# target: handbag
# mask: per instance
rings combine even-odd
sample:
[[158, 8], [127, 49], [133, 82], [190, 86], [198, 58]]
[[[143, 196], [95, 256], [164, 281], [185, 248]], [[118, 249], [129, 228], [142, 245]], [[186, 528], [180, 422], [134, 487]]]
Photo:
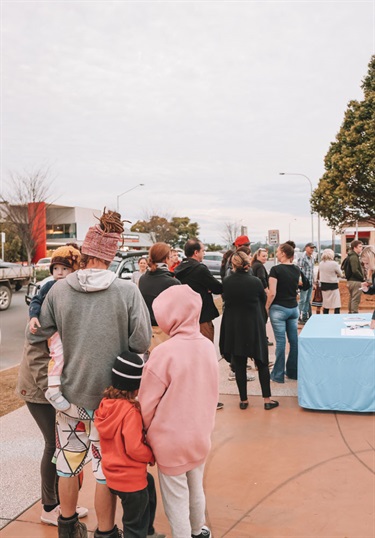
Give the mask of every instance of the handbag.
[[323, 306], [322, 305], [323, 299], [321, 286], [319, 278], [319, 273], [318, 271], [317, 281], [312, 300], [312, 306], [319, 307]]
[[300, 282], [301, 282], [298, 287], [304, 291], [306, 291], [310, 289], [311, 287], [310, 281], [308, 279], [305, 275], [301, 269], [300, 271]]

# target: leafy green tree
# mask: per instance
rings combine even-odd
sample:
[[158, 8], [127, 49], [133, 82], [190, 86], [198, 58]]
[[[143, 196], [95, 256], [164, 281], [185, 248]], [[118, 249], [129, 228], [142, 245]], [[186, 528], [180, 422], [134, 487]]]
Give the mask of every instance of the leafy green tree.
[[160, 217], [156, 215], [152, 215], [149, 220], [141, 220], [136, 222], [131, 228], [131, 232], [147, 233], [151, 234], [154, 242], [162, 242], [174, 244], [178, 239], [177, 232], [175, 226], [164, 217]]
[[349, 102], [343, 122], [334, 142], [332, 142], [324, 161], [326, 170], [312, 196], [311, 202], [313, 210], [321, 215], [333, 229], [339, 231], [344, 224], [361, 218], [365, 218], [375, 224], [375, 54], [370, 60], [368, 73], [361, 85], [364, 92], [364, 99], [360, 101], [353, 100]]
[[224, 249], [225, 248], [221, 245], [214, 243], [206, 243], [205, 246], [207, 251], [213, 252], [214, 251], [220, 251]]
[[171, 221], [171, 225], [175, 228], [177, 236], [177, 240], [173, 241], [173, 246], [183, 248], [186, 242], [189, 238], [198, 237], [199, 233], [199, 227], [198, 223], [194, 222], [190, 222], [190, 218], [186, 217], [174, 217]]
[[22, 242], [19, 236], [17, 235], [15, 230], [11, 223], [5, 222], [0, 224], [0, 232], [4, 232], [5, 234], [6, 241], [4, 245], [4, 261], [11, 262], [19, 262], [25, 259], [25, 254], [22, 248]]
[[142, 220], [137, 221], [131, 228], [131, 232], [146, 233], [150, 233], [155, 243], [156, 242], [165, 242], [173, 246], [182, 248], [188, 239], [192, 237], [197, 237], [199, 226], [197, 222], [190, 222], [189, 217], [174, 217], [170, 220], [166, 217], [161, 217], [157, 215], [153, 215]]

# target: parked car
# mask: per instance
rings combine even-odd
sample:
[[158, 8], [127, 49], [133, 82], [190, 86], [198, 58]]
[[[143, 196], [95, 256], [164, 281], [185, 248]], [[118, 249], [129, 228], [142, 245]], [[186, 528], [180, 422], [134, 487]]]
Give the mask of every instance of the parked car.
[[214, 276], [219, 279], [220, 279], [220, 271], [223, 255], [221, 252], [206, 252], [204, 256], [203, 262], [208, 268], [212, 274]]
[[124, 279], [130, 280], [132, 276], [132, 273], [138, 270], [138, 259], [141, 257], [148, 257], [148, 250], [132, 250], [128, 251], [118, 251], [115, 257], [109, 267], [109, 270], [115, 272], [118, 277]]
[[[148, 250], [133, 250], [125, 252], [118, 251], [115, 257], [109, 266], [109, 270], [114, 271], [119, 278], [130, 280], [133, 272], [138, 270], [138, 259], [141, 257], [148, 257]], [[28, 285], [27, 292], [25, 296], [25, 302], [29, 305], [32, 299], [38, 292], [45, 283], [52, 279], [52, 275], [38, 282], [32, 282]]]
[[0, 259], [0, 311], [5, 310], [10, 307], [13, 291], [19, 291], [24, 285], [29, 283], [33, 273], [33, 268], [29, 266], [25, 266], [15, 263], [5, 262]]
[[53, 276], [49, 274], [49, 276], [37, 282], [35, 281], [31, 281], [28, 285], [27, 290], [25, 296], [25, 301], [27, 305], [29, 305], [33, 297], [36, 295], [46, 282], [53, 280]]
[[35, 266], [36, 269], [49, 269], [49, 267], [51, 263], [51, 257], [47, 257], [39, 259]]

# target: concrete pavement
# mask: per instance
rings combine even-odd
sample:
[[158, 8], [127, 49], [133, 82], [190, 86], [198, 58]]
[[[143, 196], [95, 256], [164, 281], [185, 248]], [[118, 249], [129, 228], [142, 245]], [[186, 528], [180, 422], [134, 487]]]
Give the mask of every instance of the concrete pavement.
[[[227, 379], [229, 367], [224, 360], [219, 361], [220, 374], [220, 398], [225, 408], [217, 413], [212, 449], [206, 466], [205, 483], [207, 502], [207, 523], [212, 530], [213, 538], [337, 538], [375, 538], [374, 514], [375, 496], [375, 426], [373, 414], [346, 413], [308, 411], [300, 408], [297, 401], [297, 381], [287, 381], [284, 385], [272, 384], [273, 394], [280, 402], [280, 407], [269, 411], [264, 411], [258, 379], [248, 384], [250, 406], [246, 411], [239, 410], [236, 383]], [[2, 525], [1, 538], [51, 538], [57, 536], [57, 528], [40, 523], [39, 478], [39, 463], [43, 445], [40, 433], [25, 406], [0, 419], [1, 490], [0, 519]], [[89, 463], [85, 470], [85, 478], [80, 497], [80, 505], [89, 507], [89, 516], [85, 520], [92, 538], [96, 523], [93, 501], [94, 481]], [[159, 493], [159, 502], [156, 519], [157, 530], [171, 536]], [[121, 506], [117, 512], [117, 523], [121, 525]], [[155, 467], [150, 471], [157, 477]], [[274, 345], [271, 349], [271, 361], [274, 350]]]

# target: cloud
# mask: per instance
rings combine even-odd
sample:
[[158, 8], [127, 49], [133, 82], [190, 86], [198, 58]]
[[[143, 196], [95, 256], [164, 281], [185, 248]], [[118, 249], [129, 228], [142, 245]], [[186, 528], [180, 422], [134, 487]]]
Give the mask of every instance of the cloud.
[[[101, 208], [103, 204], [113, 206], [119, 193], [143, 181], [146, 186], [121, 199], [121, 204], [135, 221], [150, 207], [168, 209], [178, 215], [186, 215], [200, 223], [202, 236], [219, 243], [223, 222], [241, 219], [253, 234], [263, 238], [269, 228], [281, 227], [287, 235], [291, 219], [297, 218], [298, 226], [290, 225], [301, 238], [310, 238], [309, 187], [303, 177], [280, 177], [279, 171], [299, 172], [310, 177], [315, 187], [324, 170], [323, 158], [340, 125], [348, 100], [361, 98], [360, 82], [366, 73], [374, 38], [372, 6], [370, 2], [56, 2], [31, 2], [3, 3], [2, 96], [3, 122], [2, 173], [49, 163], [59, 176], [55, 191], [61, 203]], [[322, 225], [322, 231], [327, 237], [331, 232]]]

